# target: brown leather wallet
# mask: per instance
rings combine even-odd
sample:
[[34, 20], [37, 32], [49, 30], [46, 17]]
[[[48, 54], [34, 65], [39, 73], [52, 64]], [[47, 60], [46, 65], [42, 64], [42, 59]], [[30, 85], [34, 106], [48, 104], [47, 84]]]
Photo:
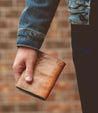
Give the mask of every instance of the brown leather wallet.
[[59, 76], [65, 65], [65, 63], [56, 57], [50, 55], [45, 53], [45, 52], [40, 51], [39, 50], [38, 55], [36, 62], [34, 66], [33, 77], [33, 81], [31, 83], [27, 83], [24, 78], [25, 69], [23, 72], [16, 84], [16, 87], [22, 91], [26, 93], [39, 98], [43, 100], [46, 100], [55, 84], [57, 79]]

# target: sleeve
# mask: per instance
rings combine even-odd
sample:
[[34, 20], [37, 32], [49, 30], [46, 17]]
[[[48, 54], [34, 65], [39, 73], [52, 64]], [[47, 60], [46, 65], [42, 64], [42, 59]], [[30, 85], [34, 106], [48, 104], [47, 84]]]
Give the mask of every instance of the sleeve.
[[39, 50], [45, 38], [45, 36], [48, 31], [50, 25], [55, 13], [60, 0], [26, 0], [26, 6], [21, 15], [19, 22], [17, 37], [17, 41], [16, 45], [17, 47], [22, 46], [29, 47], [34, 49]]

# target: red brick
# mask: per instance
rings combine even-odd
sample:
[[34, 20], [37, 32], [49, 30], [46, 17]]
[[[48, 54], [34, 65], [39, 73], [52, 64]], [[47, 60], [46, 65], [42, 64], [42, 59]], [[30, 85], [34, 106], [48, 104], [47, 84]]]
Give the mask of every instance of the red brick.
[[76, 80], [76, 74], [73, 72], [68, 72], [68, 73], [63, 70], [62, 72], [62, 76], [61, 74], [59, 79], [61, 80], [65, 80], [63, 81], [68, 80]]
[[59, 5], [62, 7], [63, 5], [65, 8], [66, 3], [65, 0], [61, 0]]
[[55, 57], [58, 57], [58, 53], [55, 49], [54, 51], [46, 51], [46, 53]]
[[50, 93], [50, 94], [47, 99], [48, 101], [52, 101], [55, 100], [55, 96], [57, 96], [53, 93]]
[[22, 92], [17, 89], [16, 88], [17, 92], [18, 93], [15, 92], [7, 96], [7, 99], [8, 103], [13, 104], [18, 103], [22, 103], [22, 104], [26, 102], [33, 102], [33, 98], [35, 97], [31, 97], [31, 96], [26, 94]]
[[15, 40], [17, 37], [17, 31], [15, 30], [11, 30], [8, 34], [9, 41], [10, 40]]
[[81, 104], [80, 102], [75, 102], [77, 103], [74, 103], [73, 109], [76, 111], [82, 111]]
[[16, 9], [9, 9], [4, 12], [5, 13], [5, 17], [10, 18], [19, 18], [21, 13], [21, 11]]
[[5, 60], [7, 63], [8, 59], [9, 61], [13, 61], [15, 57], [16, 53], [15, 51], [8, 51], [4, 52], [5, 51], [1, 52], [0, 58], [1, 60]]
[[55, 38], [58, 38], [59, 37], [58, 32], [58, 30], [56, 29], [51, 28], [53, 29], [49, 29], [47, 36], [49, 38], [53, 38], [51, 39]]
[[0, 20], [2, 17], [2, 11], [0, 9]]
[[10, 86], [8, 83], [3, 83], [1, 84], [0, 82], [0, 91], [3, 93], [8, 93], [9, 92]]
[[57, 102], [59, 103], [52, 104], [48, 104], [46, 109], [48, 110], [46, 111], [53, 112], [70, 112], [71, 110], [71, 105], [68, 103], [63, 103]]
[[57, 40], [52, 39], [48, 39], [45, 43], [47, 49], [55, 49], [68, 48], [70, 47], [70, 43], [69, 40], [67, 40], [61, 39], [63, 40], [55, 39]]
[[71, 34], [69, 29], [67, 28], [63, 28], [59, 30], [59, 35], [60, 33], [59, 38], [69, 38]]
[[[0, 102], [3, 102], [4, 99], [2, 94], [0, 94]], [[1, 112], [0, 111], [0, 113], [1, 113]]]
[[69, 91], [73, 89], [73, 82], [71, 81], [58, 81], [57, 83], [56, 81], [55, 88], [56, 89], [62, 91], [62, 90], [67, 91]]
[[61, 49], [60, 53], [59, 53], [61, 58], [66, 61], [67, 59], [71, 59], [72, 62], [72, 52], [71, 48], [66, 49], [68, 48], [66, 48], [62, 50]]
[[0, 113], [4, 113], [1, 107], [0, 108]]
[[53, 101], [51, 102], [55, 101], [53, 102], [57, 101], [60, 101], [62, 98], [63, 92], [61, 92], [54, 89], [56, 88], [53, 88], [50, 94], [47, 99], [47, 101]]
[[57, 11], [55, 16], [58, 17], [56, 19], [60, 20], [58, 19], [62, 20], [65, 20], [67, 22], [69, 15], [68, 8], [66, 7], [59, 7]]
[[0, 62], [0, 72], [6, 72], [12, 69], [12, 66], [10, 62], [10, 64], [5, 62]]
[[5, 29], [3, 28], [12, 29], [13, 28], [14, 29], [18, 28], [18, 24], [19, 20], [17, 19], [11, 19], [13, 18], [5, 20], [0, 20], [0, 28], [1, 28]]
[[25, 1], [23, 0], [16, 0], [16, 6], [19, 7], [25, 7]]
[[0, 113], [7, 113], [10, 112], [8, 113], [14, 112], [14, 105], [8, 105], [10, 104], [7, 105], [6, 103], [5, 105], [1, 105], [0, 108], [1, 106], [1, 112]]
[[80, 100], [80, 97], [79, 92], [75, 92], [77, 93], [74, 93], [74, 99], [76, 100]]
[[0, 7], [11, 7], [12, 5], [12, 0], [0, 0]]
[[65, 63], [66, 61], [66, 66], [64, 68], [65, 71], [68, 72], [75, 72], [74, 64], [73, 63], [72, 59], [68, 60], [66, 58]]
[[7, 25], [6, 21], [0, 21], [0, 28], [6, 28], [7, 26]]
[[30, 112], [34, 111], [32, 112], [36, 111], [34, 112], [41, 110], [39, 104], [37, 103], [31, 103], [29, 104], [20, 104], [19, 107], [19, 111], [21, 112], [25, 111], [23, 112], [27, 112], [30, 111], [28, 112], [32, 111]]
[[71, 101], [75, 101], [76, 100], [80, 101], [79, 94], [78, 92], [76, 93], [72, 91], [70, 92], [64, 92], [63, 94], [65, 102], [66, 101], [70, 100]]

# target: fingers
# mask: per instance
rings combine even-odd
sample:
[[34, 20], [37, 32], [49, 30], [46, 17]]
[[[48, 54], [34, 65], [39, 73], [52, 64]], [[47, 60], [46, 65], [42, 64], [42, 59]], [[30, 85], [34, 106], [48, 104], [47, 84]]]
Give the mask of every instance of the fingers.
[[17, 72], [13, 75], [15, 75], [15, 79], [17, 82], [21, 74], [18, 72]]
[[20, 77], [22, 72], [23, 72], [24, 67], [25, 66], [20, 63], [21, 64], [16, 63], [18, 64], [14, 63], [12, 68], [13, 68], [15, 79], [17, 82], [19, 78]]
[[27, 82], [31, 82], [33, 79], [33, 63], [27, 62], [26, 65], [25, 78], [25, 79]]
[[27, 82], [31, 82], [33, 79], [33, 71], [34, 65], [36, 61], [37, 57], [37, 53], [38, 55], [37, 51], [34, 50], [29, 48], [20, 47], [17, 52], [17, 53], [13, 66], [14, 74], [16, 81], [18, 80], [21, 75], [21, 74], [23, 71], [25, 67], [25, 72], [24, 77], [26, 81]]
[[25, 75], [25, 79], [27, 82], [31, 82], [33, 79], [33, 71], [34, 73], [33, 69], [34, 71], [34, 66], [37, 58], [37, 54], [34, 54], [34, 53], [28, 57], [26, 61], [26, 68]]

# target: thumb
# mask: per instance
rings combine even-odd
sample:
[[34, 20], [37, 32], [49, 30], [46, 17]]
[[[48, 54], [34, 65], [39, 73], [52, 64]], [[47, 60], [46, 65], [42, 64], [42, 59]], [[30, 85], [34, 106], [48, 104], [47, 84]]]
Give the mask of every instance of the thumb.
[[33, 67], [34, 67], [32, 63], [31, 62], [27, 62], [26, 65], [25, 78], [26, 81], [28, 82], [32, 82], [33, 78]]

